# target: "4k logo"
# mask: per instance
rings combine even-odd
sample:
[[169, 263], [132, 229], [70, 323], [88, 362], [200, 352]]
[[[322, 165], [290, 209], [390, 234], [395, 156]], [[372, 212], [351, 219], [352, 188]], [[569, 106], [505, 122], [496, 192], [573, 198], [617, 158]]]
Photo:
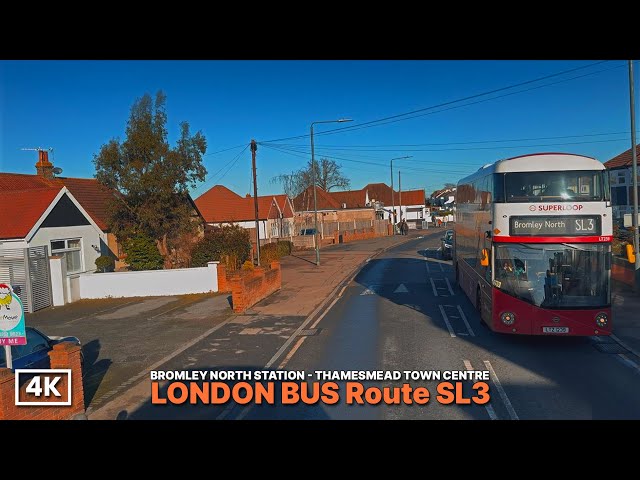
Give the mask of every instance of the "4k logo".
[[[71, 405], [71, 369], [15, 369], [15, 405], [66, 406]], [[21, 381], [27, 377], [25, 382]], [[26, 387], [21, 384], [26, 383]]]

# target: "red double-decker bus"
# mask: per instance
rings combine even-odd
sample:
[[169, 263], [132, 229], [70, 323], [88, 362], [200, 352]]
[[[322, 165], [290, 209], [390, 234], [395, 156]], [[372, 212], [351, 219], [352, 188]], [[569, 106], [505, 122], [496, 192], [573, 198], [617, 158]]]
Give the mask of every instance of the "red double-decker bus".
[[612, 215], [608, 177], [602, 163], [590, 157], [560, 153], [541, 153], [500, 160], [461, 180], [457, 185], [456, 198], [457, 208], [454, 241], [454, 265], [457, 282], [479, 311], [482, 321], [492, 330], [505, 333], [539, 335], [610, 335], [612, 327], [610, 281], [611, 263]]

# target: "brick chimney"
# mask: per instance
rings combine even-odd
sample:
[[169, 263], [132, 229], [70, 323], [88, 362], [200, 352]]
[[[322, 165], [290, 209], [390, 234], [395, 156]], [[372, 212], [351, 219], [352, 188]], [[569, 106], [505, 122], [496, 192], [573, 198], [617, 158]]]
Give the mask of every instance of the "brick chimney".
[[48, 156], [48, 152], [43, 150], [38, 150], [38, 161], [35, 166], [37, 171], [37, 174], [47, 179], [53, 179], [53, 164], [49, 161]]

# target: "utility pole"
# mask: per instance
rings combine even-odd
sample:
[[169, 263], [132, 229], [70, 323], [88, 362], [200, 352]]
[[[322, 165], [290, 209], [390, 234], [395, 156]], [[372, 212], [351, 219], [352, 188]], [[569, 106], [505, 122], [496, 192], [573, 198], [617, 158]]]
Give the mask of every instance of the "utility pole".
[[635, 257], [634, 276], [634, 289], [637, 293], [640, 289], [640, 263], [639, 246], [638, 213], [638, 181], [635, 127], [635, 107], [633, 61], [628, 60], [629, 72], [630, 104], [631, 126], [631, 139], [633, 194], [633, 217], [632, 221], [633, 229], [633, 238]]
[[398, 174], [399, 194], [399, 216], [401, 220], [402, 218], [402, 206], [401, 195], [402, 191], [401, 186], [401, 173], [399, 169]]
[[391, 188], [392, 204], [392, 208], [391, 223], [395, 233], [395, 224], [394, 220], [395, 214], [395, 201], [394, 196], [393, 169], [393, 160], [392, 158], [390, 162], [391, 170]]
[[255, 222], [256, 230], [256, 245], [257, 261], [258, 267], [260, 264], [260, 242], [259, 221], [258, 198], [257, 189], [256, 160], [256, 156], [257, 146], [256, 142], [253, 138], [251, 141], [252, 164], [254, 195]]

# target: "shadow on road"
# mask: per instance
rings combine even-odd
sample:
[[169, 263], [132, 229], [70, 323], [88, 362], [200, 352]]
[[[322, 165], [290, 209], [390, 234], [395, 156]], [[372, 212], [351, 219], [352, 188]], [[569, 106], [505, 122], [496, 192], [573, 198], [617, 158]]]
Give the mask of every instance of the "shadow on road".
[[101, 348], [99, 339], [95, 339], [82, 346], [82, 350], [84, 358], [83, 375], [83, 380], [85, 409], [89, 406], [95, 395], [104, 377], [112, 363], [111, 359], [102, 359], [98, 360]]

